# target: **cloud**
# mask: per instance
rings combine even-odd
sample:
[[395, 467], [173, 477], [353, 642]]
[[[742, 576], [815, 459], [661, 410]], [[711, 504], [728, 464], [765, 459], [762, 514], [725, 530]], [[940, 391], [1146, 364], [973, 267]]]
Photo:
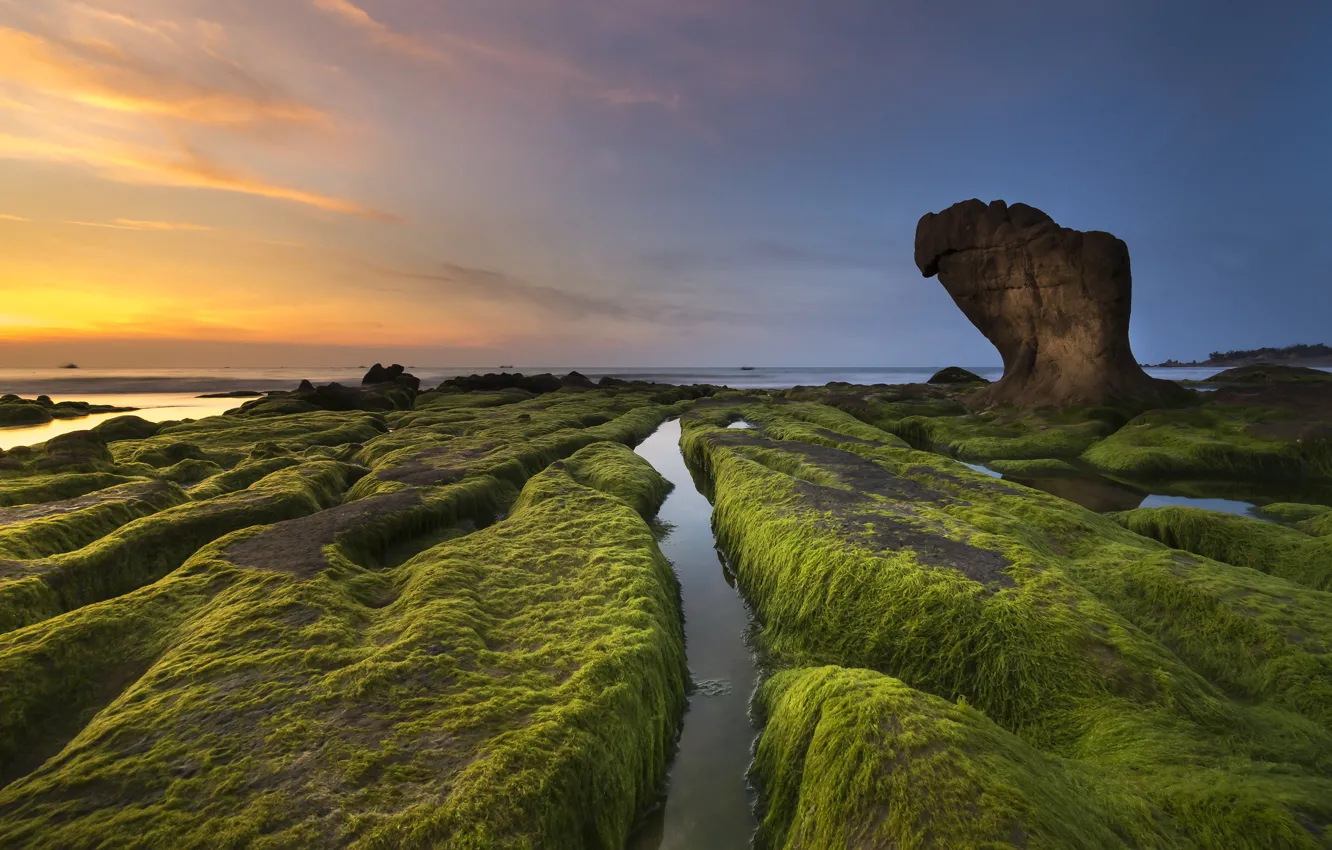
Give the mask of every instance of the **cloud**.
[[18, 222], [30, 222], [31, 219], [15, 215], [7, 214], [0, 214], [0, 220]]
[[0, 27], [0, 77], [47, 95], [106, 110], [161, 117], [204, 125], [249, 126], [267, 123], [324, 124], [328, 120], [323, 112], [293, 99], [270, 92], [248, 79], [236, 79], [236, 68], [225, 69], [236, 90], [190, 81], [179, 71], [148, 67], [129, 56], [117, 46], [107, 41], [50, 39], [12, 28]]
[[620, 88], [606, 91], [597, 96], [599, 100], [611, 106], [626, 107], [645, 105], [655, 105], [671, 111], [678, 110], [683, 102], [678, 91], [667, 94], [650, 91], [638, 91]]
[[434, 33], [431, 37], [441, 45], [436, 47], [391, 28], [349, 0], [312, 0], [315, 7], [366, 33], [374, 44], [405, 56], [447, 67], [452, 71], [479, 80], [488, 71], [521, 77], [526, 88], [535, 83], [553, 84], [557, 88], [576, 91], [604, 104], [615, 107], [655, 106], [674, 111], [682, 106], [682, 96], [677, 92], [664, 92], [608, 84], [596, 75], [556, 54], [534, 50], [515, 44], [499, 44], [447, 32]]
[[413, 58], [446, 65], [454, 64], [445, 55], [411, 37], [394, 31], [348, 0], [313, 0], [315, 7], [366, 33], [375, 44], [390, 50]]
[[0, 158], [73, 162], [93, 168], [105, 177], [122, 182], [211, 189], [287, 201], [338, 213], [379, 221], [400, 222], [400, 218], [388, 213], [367, 208], [353, 201], [272, 183], [238, 169], [230, 168], [183, 144], [174, 152], [119, 147], [92, 140], [83, 145], [38, 140], [0, 132]]
[[650, 302], [631, 297], [601, 298], [527, 281], [502, 271], [469, 267], [446, 262], [440, 264], [435, 272], [422, 272], [377, 268], [380, 273], [419, 284], [440, 285], [452, 294], [469, 295], [496, 302], [520, 302], [569, 318], [598, 318], [664, 324], [692, 324], [714, 321], [738, 322], [743, 317], [724, 311]]
[[114, 222], [119, 225], [139, 230], [184, 231], [193, 231], [197, 232], [212, 231], [217, 228], [184, 222], [153, 221], [118, 218]]
[[849, 271], [880, 269], [894, 261], [888, 252], [847, 249], [826, 249], [773, 240], [756, 240], [720, 249], [670, 249], [655, 251], [641, 255], [640, 260], [646, 267], [669, 274], [687, 274], [750, 269], [812, 269]]

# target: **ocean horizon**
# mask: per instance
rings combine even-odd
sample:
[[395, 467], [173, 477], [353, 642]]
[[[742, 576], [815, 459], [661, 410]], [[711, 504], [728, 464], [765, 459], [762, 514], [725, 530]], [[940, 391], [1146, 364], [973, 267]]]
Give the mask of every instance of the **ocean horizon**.
[[[87, 395], [144, 394], [161, 393], [196, 394], [249, 390], [263, 392], [294, 389], [304, 379], [316, 384], [335, 382], [358, 385], [369, 365], [348, 366], [115, 368], [0, 368], [0, 394], [46, 394], [57, 400], [86, 400]], [[772, 366], [694, 367], [670, 366], [642, 367], [601, 367], [570, 365], [458, 366], [407, 365], [407, 370], [422, 380], [422, 388], [430, 388], [451, 377], [491, 372], [551, 373], [561, 375], [575, 370], [595, 381], [605, 376], [680, 385], [702, 383], [739, 388], [782, 388], [801, 385], [822, 385], [837, 381], [858, 384], [895, 384], [923, 382], [948, 363], [929, 366], [873, 366], [805, 367]], [[1220, 371], [1225, 367], [1144, 367], [1150, 375], [1177, 380], [1202, 380]], [[1002, 376], [1003, 366], [962, 366], [992, 381]]]

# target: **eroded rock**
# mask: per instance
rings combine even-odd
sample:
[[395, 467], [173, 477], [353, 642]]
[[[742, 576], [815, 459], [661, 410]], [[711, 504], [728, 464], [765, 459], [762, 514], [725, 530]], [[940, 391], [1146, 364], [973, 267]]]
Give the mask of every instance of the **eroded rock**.
[[922, 217], [916, 230], [915, 263], [926, 277], [936, 275], [965, 315], [999, 349], [1006, 370], [1002, 379], [970, 397], [975, 404], [1057, 405], [1166, 404], [1186, 402], [1190, 394], [1174, 383], [1147, 376], [1132, 354], [1128, 334], [1131, 304], [1131, 274], [1127, 244], [1106, 232], [1063, 229], [1046, 213], [1024, 204], [985, 203], [974, 199]]

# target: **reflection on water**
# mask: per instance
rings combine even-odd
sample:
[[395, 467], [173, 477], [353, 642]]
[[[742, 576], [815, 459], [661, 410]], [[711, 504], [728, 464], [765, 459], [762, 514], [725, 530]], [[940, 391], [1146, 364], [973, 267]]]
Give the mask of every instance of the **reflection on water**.
[[[52, 401], [85, 401], [91, 404], [139, 408], [131, 414], [153, 422], [187, 419], [196, 419], [218, 414], [242, 404], [246, 399], [204, 399], [181, 393], [122, 393], [113, 394], [52, 395]], [[23, 445], [32, 445], [43, 442], [61, 434], [88, 429], [105, 420], [128, 414], [120, 413], [108, 413], [70, 419], [58, 419], [45, 424], [10, 428], [0, 428], [0, 450]]]
[[[1057, 496], [1099, 513], [1129, 510], [1141, 507], [1158, 507], [1171, 506], [1192, 507], [1264, 519], [1254, 512], [1255, 504], [1244, 500], [1201, 496], [1170, 495], [1148, 492], [1122, 482], [1111, 480], [1087, 470], [1078, 475], [1032, 479], [1011, 478], [1016, 482]], [[966, 464], [974, 469], [1002, 478], [994, 471], [978, 465]]]
[[752, 811], [753, 797], [745, 779], [756, 734], [748, 714], [749, 701], [759, 673], [745, 635], [753, 620], [734, 586], [735, 580], [716, 548], [711, 528], [711, 504], [697, 488], [679, 450], [680, 422], [667, 422], [635, 450], [676, 486], [657, 517], [670, 528], [660, 547], [673, 564], [681, 586], [690, 673], [695, 683], [670, 775], [666, 797], [629, 842], [630, 850], [738, 850], [749, 846], [756, 824]]
[[959, 461], [965, 466], [976, 471], [992, 477], [999, 478], [1003, 477], [1002, 473], [1000, 473], [983, 465], [979, 464], [964, 462]]
[[726, 427], [729, 429], [752, 430], [755, 426], [745, 420], [741, 419], [730, 423]]
[[1216, 498], [1199, 498], [1153, 494], [1147, 496], [1139, 507], [1162, 507], [1171, 506], [1192, 507], [1247, 516], [1260, 519], [1265, 519], [1254, 512], [1255, 505], [1244, 501]]

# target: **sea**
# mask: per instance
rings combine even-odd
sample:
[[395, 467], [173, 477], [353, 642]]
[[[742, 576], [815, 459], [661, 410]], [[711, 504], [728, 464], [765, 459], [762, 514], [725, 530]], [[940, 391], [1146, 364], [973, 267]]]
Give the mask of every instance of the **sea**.
[[[335, 382], [358, 385], [367, 366], [339, 367], [99, 369], [0, 369], [0, 394], [14, 393], [28, 398], [44, 393], [54, 401], [75, 400], [137, 409], [135, 415], [153, 421], [196, 419], [225, 412], [245, 401], [237, 398], [199, 398], [206, 394], [246, 390], [259, 392], [294, 389], [305, 378], [316, 384]], [[892, 384], [924, 382], [942, 366], [838, 367], [643, 367], [621, 368], [566, 366], [408, 366], [408, 371], [421, 379], [423, 387], [430, 387], [455, 376], [501, 371], [563, 375], [575, 369], [594, 381], [604, 376], [676, 384], [706, 383], [737, 388], [786, 388], [799, 385], [818, 386], [837, 381], [859, 384]], [[117, 414], [95, 414], [87, 417], [56, 421], [42, 425], [0, 429], [0, 450], [38, 443], [62, 433], [85, 429]], [[1148, 367], [1148, 373], [1164, 378], [1203, 380], [1221, 370], [1213, 367]], [[1002, 376], [1002, 366], [965, 367], [993, 381]]]

